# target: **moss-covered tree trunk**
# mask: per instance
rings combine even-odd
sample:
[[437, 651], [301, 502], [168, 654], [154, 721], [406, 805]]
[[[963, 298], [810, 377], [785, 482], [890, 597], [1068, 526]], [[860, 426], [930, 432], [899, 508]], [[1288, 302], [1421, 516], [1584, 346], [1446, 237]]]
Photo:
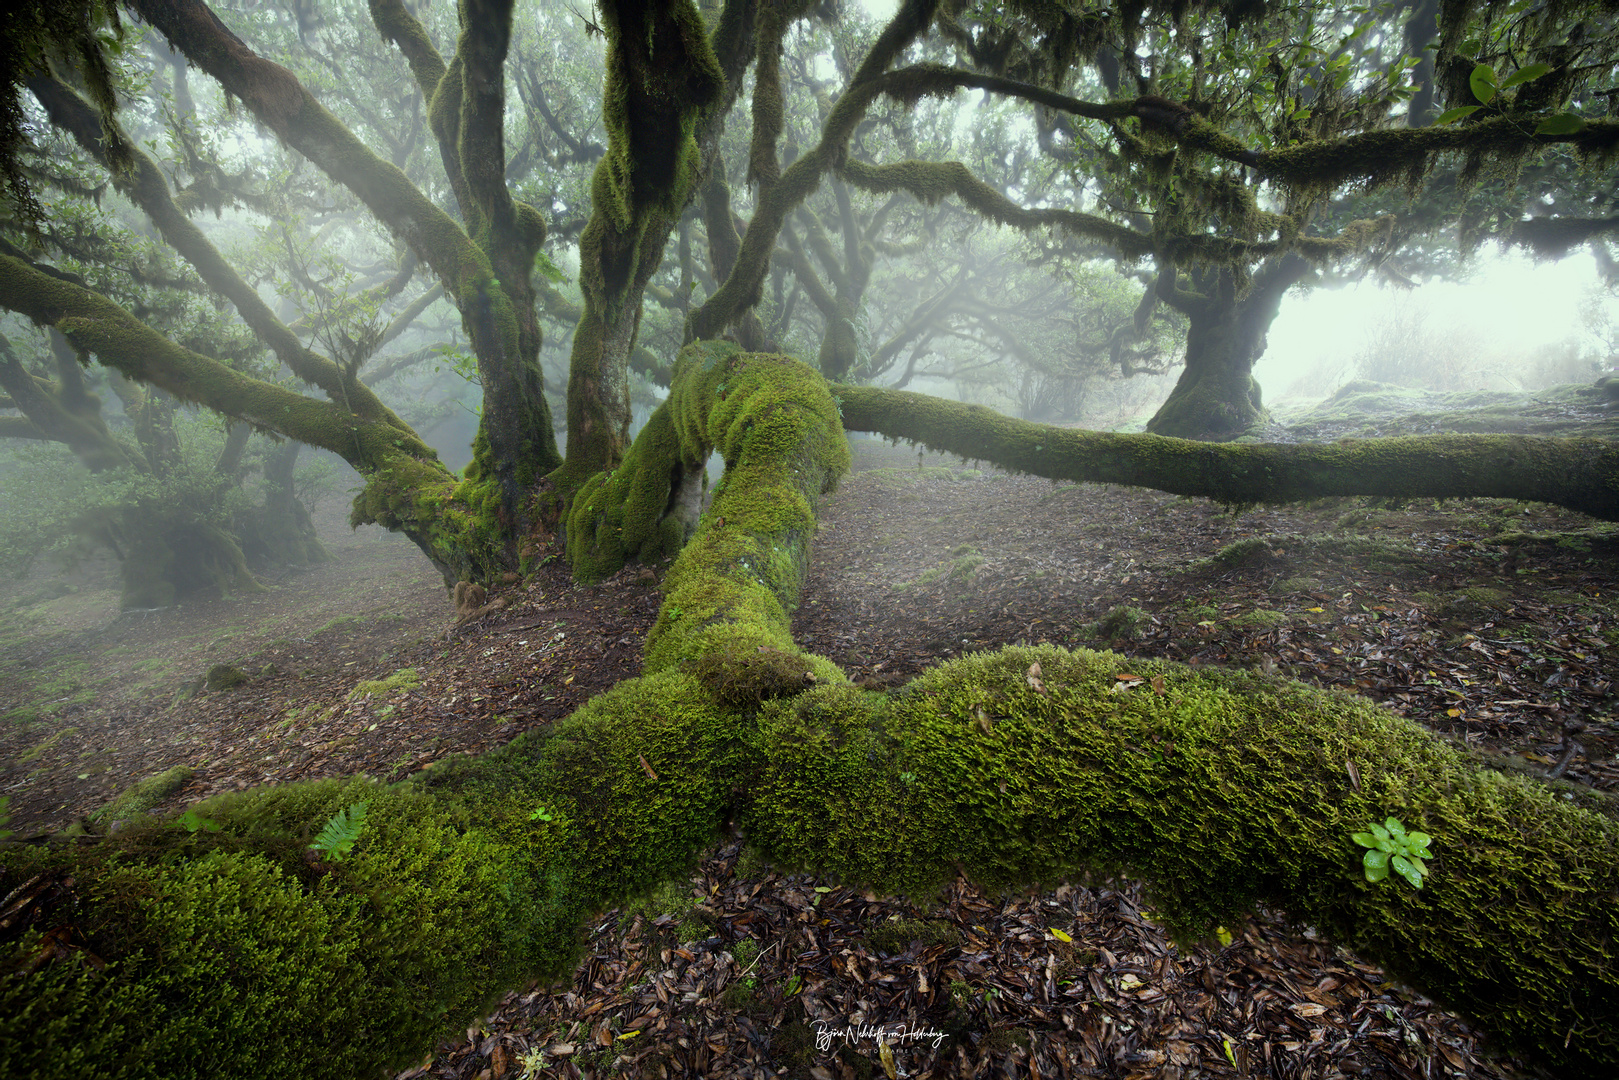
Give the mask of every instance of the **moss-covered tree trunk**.
[[580, 282], [585, 304], [570, 353], [567, 455], [552, 481], [565, 500], [591, 475], [616, 466], [629, 446], [630, 413], [628, 372], [638, 330], [643, 295], [685, 207], [696, 193], [715, 148], [724, 110], [735, 97], [713, 43], [720, 42], [727, 58], [752, 51], [741, 43], [740, 5], [728, 5], [711, 41], [701, 14], [690, 0], [650, 5], [610, 0], [600, 7], [609, 44], [603, 112], [609, 138], [608, 152], [598, 165], [592, 181], [592, 215], [580, 239]]
[[[427, 479], [405, 463], [387, 469], [376, 460], [355, 465], [373, 481], [356, 505], [357, 518], [406, 529], [452, 580], [455, 575], [484, 577], [515, 563], [516, 536], [523, 528], [533, 481], [560, 462], [537, 361], [539, 334], [530, 275], [545, 234], [544, 218], [534, 208], [513, 199], [505, 184], [503, 135], [504, 63], [510, 36], [511, 0], [471, 0], [462, 7], [462, 32], [452, 62], [444, 62], [419, 24], [397, 0], [377, 0], [371, 11], [381, 33], [400, 47], [423, 94], [431, 101], [430, 120], [463, 221], [456, 221], [394, 166], [378, 157], [316, 101], [290, 71], [253, 53], [200, 0], [132, 0], [132, 9], [253, 113], [286, 146], [302, 154], [354, 194], [437, 275], [462, 316], [485, 389], [485, 411], [462, 503], [472, 507], [481, 535], [476, 543], [441, 544], [433, 526], [440, 499], [412, 508], [415, 496], [394, 489]], [[394, 425], [413, 444], [416, 436], [343, 368], [304, 349], [186, 220], [170, 212], [160, 173], [142, 166], [136, 170], [141, 205], [210, 285], [231, 299], [251, 327], [297, 375], [345, 403], [361, 423]]]
[[[487, 263], [459, 263], [445, 285], [459, 308], [478, 366], [484, 402], [467, 478], [492, 483], [498, 498], [495, 527], [508, 534], [508, 549], [516, 549], [515, 535], [524, 529], [534, 481], [560, 464], [539, 361], [541, 334], [532, 274], [546, 235], [545, 217], [535, 208], [512, 197], [505, 178], [504, 119], [505, 63], [510, 44], [513, 0], [469, 0], [460, 7], [461, 31], [454, 56], [446, 64], [420, 23], [399, 0], [379, 0], [370, 6], [379, 31], [400, 48], [430, 109], [429, 121], [465, 225], [465, 239]], [[441, 255], [435, 265], [442, 275], [446, 263]]]
[[1149, 433], [1180, 438], [1220, 441], [1236, 437], [1267, 419], [1259, 386], [1252, 376], [1252, 368], [1265, 352], [1267, 331], [1277, 315], [1284, 292], [1309, 274], [1309, 263], [1295, 253], [1271, 260], [1261, 267], [1244, 291], [1235, 272], [1224, 267], [1200, 269], [1190, 274], [1191, 288], [1183, 287], [1173, 264], [1162, 270], [1155, 285], [1158, 297], [1189, 319], [1184, 369], [1174, 389], [1146, 426]]

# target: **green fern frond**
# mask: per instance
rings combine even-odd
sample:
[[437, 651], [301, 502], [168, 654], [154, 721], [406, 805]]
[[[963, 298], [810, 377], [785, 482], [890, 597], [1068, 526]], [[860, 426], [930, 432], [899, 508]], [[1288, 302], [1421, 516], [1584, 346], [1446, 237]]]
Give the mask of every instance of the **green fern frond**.
[[340, 811], [329, 820], [311, 845], [311, 849], [321, 853], [334, 862], [339, 862], [351, 851], [358, 839], [363, 827], [367, 803], [362, 801]]

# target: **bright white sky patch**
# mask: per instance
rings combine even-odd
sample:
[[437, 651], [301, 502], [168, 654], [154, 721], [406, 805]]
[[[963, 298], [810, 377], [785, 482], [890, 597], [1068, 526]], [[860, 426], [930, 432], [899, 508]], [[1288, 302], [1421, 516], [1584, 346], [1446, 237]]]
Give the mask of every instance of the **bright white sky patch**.
[[[1557, 262], [1537, 262], [1519, 253], [1506, 256], [1491, 252], [1475, 257], [1471, 279], [1463, 283], [1435, 282], [1403, 294], [1425, 309], [1427, 330], [1481, 339], [1493, 353], [1530, 353], [1537, 348], [1585, 334], [1578, 309], [1598, 279], [1592, 258], [1584, 252]], [[1341, 289], [1319, 289], [1287, 296], [1268, 336], [1269, 348], [1254, 372], [1269, 401], [1307, 375], [1318, 373], [1324, 378], [1364, 350], [1375, 327], [1385, 319], [1399, 292], [1367, 282]], [[1312, 388], [1317, 395], [1330, 393], [1334, 386]]]

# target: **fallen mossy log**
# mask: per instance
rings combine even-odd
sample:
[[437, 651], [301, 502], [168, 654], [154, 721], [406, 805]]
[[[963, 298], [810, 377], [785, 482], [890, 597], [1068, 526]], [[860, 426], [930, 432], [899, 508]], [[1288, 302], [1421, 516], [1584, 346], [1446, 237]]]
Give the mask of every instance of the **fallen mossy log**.
[[[744, 438], [723, 484], [735, 522], [718, 499], [672, 569], [645, 675], [598, 696], [566, 721], [478, 758], [452, 759], [401, 785], [330, 781], [222, 795], [175, 821], [143, 820], [112, 836], [0, 847], [0, 1074], [36, 1077], [381, 1077], [413, 1063], [526, 978], [567, 972], [589, 915], [680, 875], [731, 825], [771, 859], [922, 897], [960, 870], [992, 886], [1015, 887], [1093, 873], [1131, 873], [1149, 882], [1159, 918], [1184, 938], [1208, 933], [1259, 903], [1277, 906], [1381, 963], [1566, 1075], [1607, 1076], [1619, 1069], [1616, 824], [1529, 780], [1482, 769], [1414, 724], [1359, 699], [1275, 679], [1054, 649], [1009, 649], [950, 662], [887, 696], [856, 689], [828, 661], [799, 652], [785, 634], [796, 574], [760, 574], [754, 560], [775, 546], [799, 559], [807, 532], [799, 503], [825, 481], [826, 458], [746, 408], [731, 421]], [[1391, 815], [1434, 836], [1427, 887], [1366, 883], [1352, 834]], [[757, 401], [811, 444], [837, 423], [829, 398], [804, 410], [760, 390]], [[361, 801], [368, 813], [348, 834], [352, 850], [316, 842]], [[791, 366], [773, 358], [736, 369], [802, 383]]]
[[1344, 440], [1330, 444], [1208, 443], [1143, 434], [1122, 434], [1061, 428], [1011, 418], [990, 409], [905, 391], [842, 384], [833, 388], [846, 429], [915, 441], [929, 448], [1052, 479], [1140, 486], [1242, 506], [1354, 495], [1400, 498], [1502, 498], [1552, 503], [1608, 520], [1619, 520], [1619, 443], [1607, 439], [1500, 435], [1442, 435]]

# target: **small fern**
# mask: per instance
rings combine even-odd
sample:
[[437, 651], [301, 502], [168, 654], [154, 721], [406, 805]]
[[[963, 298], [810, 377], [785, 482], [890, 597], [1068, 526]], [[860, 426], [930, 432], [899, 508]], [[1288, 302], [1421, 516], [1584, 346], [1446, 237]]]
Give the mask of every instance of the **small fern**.
[[327, 857], [332, 862], [340, 862], [351, 851], [358, 839], [363, 827], [367, 803], [362, 801], [340, 811], [329, 820], [309, 848]]

